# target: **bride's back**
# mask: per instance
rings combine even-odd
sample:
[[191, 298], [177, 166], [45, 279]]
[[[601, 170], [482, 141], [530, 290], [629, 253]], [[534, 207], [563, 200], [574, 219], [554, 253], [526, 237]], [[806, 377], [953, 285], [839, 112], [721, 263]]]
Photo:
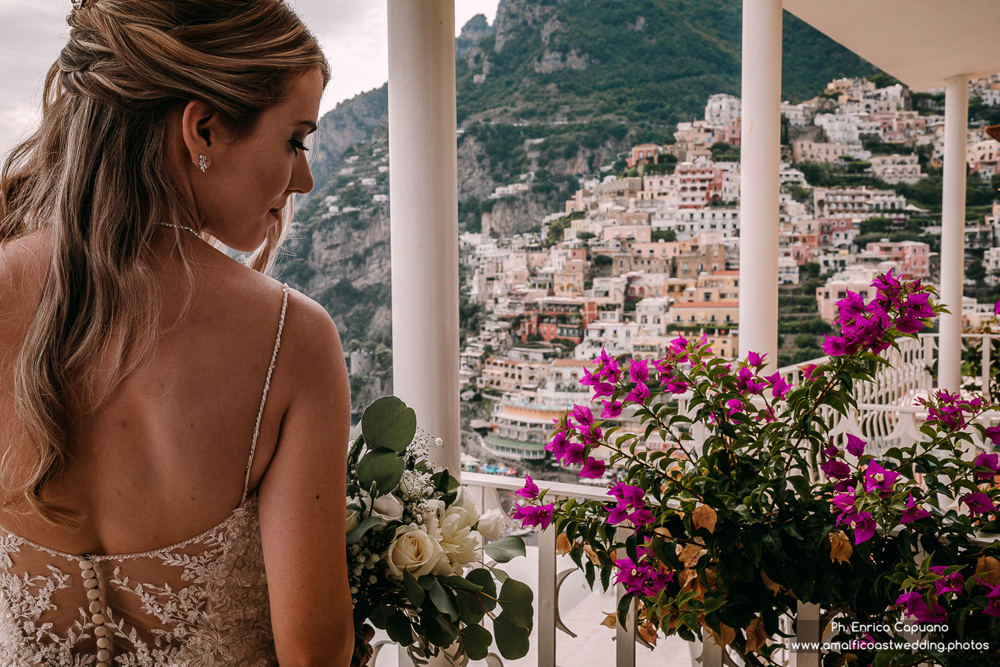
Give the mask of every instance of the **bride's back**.
[[[0, 510], [0, 524], [46, 546], [70, 553], [125, 553], [145, 551], [181, 541], [218, 523], [241, 502], [245, 471], [282, 308], [281, 284], [238, 264], [205, 245], [192, 245], [194, 282], [190, 289], [175, 258], [158, 276], [163, 300], [157, 334], [146, 359], [90, 414], [70, 414], [71, 455], [60, 474], [48, 484], [42, 497], [87, 517], [79, 529], [69, 531], [30, 514]], [[0, 252], [0, 358], [14, 360], [22, 346], [40, 296], [47, 259], [47, 234], [38, 233]], [[278, 362], [262, 417], [249, 487], [255, 489], [274, 451], [282, 416], [290, 399], [293, 379]], [[0, 365], [0, 456], [16, 457], [27, 451], [26, 430], [15, 411], [15, 362]], [[293, 338], [296, 300], [292, 297], [289, 318]], [[158, 250], [169, 253], [171, 231]], [[99, 394], [104, 387], [86, 387], [82, 393]], [[95, 367], [110, 366], [110, 360], [93, 359]], [[189, 288], [192, 296], [187, 313], [183, 313]]]

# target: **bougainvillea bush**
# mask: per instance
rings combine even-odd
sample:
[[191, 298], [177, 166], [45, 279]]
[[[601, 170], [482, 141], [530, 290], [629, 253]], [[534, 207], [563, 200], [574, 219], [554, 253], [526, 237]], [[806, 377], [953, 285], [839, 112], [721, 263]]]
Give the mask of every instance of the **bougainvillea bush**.
[[[851, 292], [838, 304], [840, 335], [826, 337], [824, 363], [803, 367], [804, 379], [794, 388], [777, 374], [765, 374], [763, 356], [752, 353], [738, 364], [713, 356], [705, 342], [675, 338], [665, 358], [650, 362], [600, 354], [595, 371], [582, 380], [604, 404], [600, 416], [579, 405], [562, 416], [547, 447], [560, 462], [598, 478], [606, 465], [594, 454], [599, 447], [608, 448], [616, 481], [609, 486], [607, 501], [552, 500], [529, 479], [515, 515], [525, 526], [554, 527], [591, 584], [619, 582], [628, 590], [618, 609], [620, 623], [634, 600], [641, 634], [646, 639], [676, 634], [691, 642], [707, 633], [752, 665], [772, 664], [794, 639], [780, 632], [779, 617], [796, 612], [798, 602], [819, 604], [826, 641], [837, 642], [822, 649], [825, 665], [993, 664], [1000, 649], [1000, 546], [974, 538], [976, 533], [993, 528], [996, 516], [999, 428], [989, 426], [989, 406], [980, 397], [936, 392], [925, 400], [921, 443], [880, 449], [857, 435], [831, 436], [828, 415], [855, 407], [854, 385], [871, 380], [899, 339], [915, 335], [942, 309], [931, 302], [932, 288], [895, 279], [891, 273], [876, 278], [871, 302]], [[641, 433], [626, 432], [614, 425], [623, 412], [642, 423]], [[696, 445], [691, 430], [704, 426], [704, 442]], [[635, 530], [622, 542], [615, 537], [621, 527]]]

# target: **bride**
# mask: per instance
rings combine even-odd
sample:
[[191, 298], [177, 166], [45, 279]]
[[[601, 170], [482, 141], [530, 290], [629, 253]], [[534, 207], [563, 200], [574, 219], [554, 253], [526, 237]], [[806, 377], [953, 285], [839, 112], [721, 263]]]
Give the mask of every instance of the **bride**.
[[[316, 41], [282, 0], [82, 0], [69, 14], [69, 41], [46, 77], [41, 126], [5, 161], [0, 189], [0, 665], [348, 665], [354, 644], [345, 552], [345, 475], [350, 403], [346, 369], [336, 328], [320, 305], [266, 276], [287, 228], [290, 197], [314, 187], [305, 153], [329, 70]], [[245, 267], [219, 251], [218, 244], [254, 254]]]

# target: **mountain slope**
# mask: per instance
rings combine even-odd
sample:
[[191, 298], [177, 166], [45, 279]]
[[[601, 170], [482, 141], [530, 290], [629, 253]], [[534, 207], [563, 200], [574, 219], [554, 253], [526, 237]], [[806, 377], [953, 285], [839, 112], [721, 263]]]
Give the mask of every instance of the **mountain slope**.
[[[741, 4], [739, 0], [593, 0], [586, 2], [558, 2], [554, 0], [511, 0], [501, 5], [493, 35], [484, 36], [477, 49], [466, 49], [457, 64], [459, 119], [509, 114], [510, 118], [580, 118], [610, 116], [633, 122], [668, 124], [701, 116], [708, 94], [722, 92], [740, 95]], [[838, 77], [868, 75], [878, 70], [787, 12], [784, 16], [783, 91], [787, 99], [807, 99], [820, 92], [828, 81]]]

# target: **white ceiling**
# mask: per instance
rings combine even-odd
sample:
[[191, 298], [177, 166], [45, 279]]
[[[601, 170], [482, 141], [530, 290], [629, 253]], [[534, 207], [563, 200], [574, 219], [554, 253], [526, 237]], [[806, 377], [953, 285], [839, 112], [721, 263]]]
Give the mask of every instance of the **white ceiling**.
[[785, 9], [879, 68], [900, 80], [917, 92], [945, 86], [946, 78], [962, 74], [976, 77], [1000, 72], [1000, 0], [783, 0]]

